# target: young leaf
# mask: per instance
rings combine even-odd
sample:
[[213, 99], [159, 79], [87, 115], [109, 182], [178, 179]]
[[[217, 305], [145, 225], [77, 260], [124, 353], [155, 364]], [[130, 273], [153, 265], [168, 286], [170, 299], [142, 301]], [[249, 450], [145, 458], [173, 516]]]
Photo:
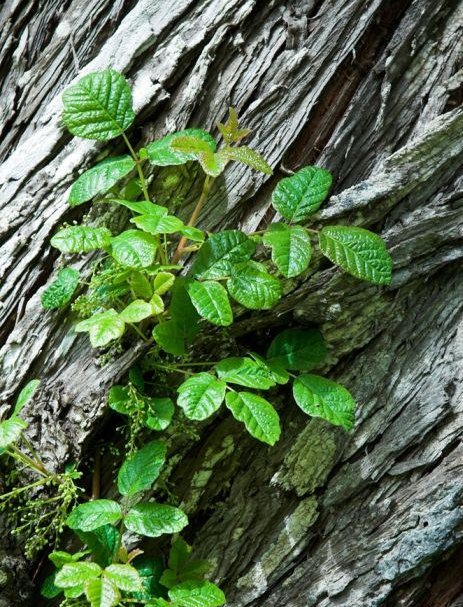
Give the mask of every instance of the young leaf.
[[104, 569], [103, 576], [111, 581], [118, 589], [128, 592], [136, 592], [141, 590], [142, 586], [140, 576], [137, 570], [132, 566], [128, 564], [113, 564]]
[[66, 523], [71, 529], [77, 529], [83, 531], [91, 531], [107, 524], [115, 524], [122, 518], [122, 510], [120, 505], [115, 501], [104, 499], [100, 499], [83, 503], [76, 507], [67, 518]]
[[210, 134], [201, 129], [187, 129], [169, 135], [148, 145], [145, 150], [146, 156], [152, 164], [159, 166], [179, 165], [191, 160], [196, 160], [196, 156], [191, 153], [179, 151], [172, 149], [171, 145], [178, 137], [193, 137], [198, 138], [206, 142], [214, 153], [216, 149], [216, 142]]
[[37, 379], [33, 379], [26, 384], [20, 392], [16, 401], [14, 409], [11, 417], [17, 416], [33, 396], [41, 382]]
[[302, 410], [309, 415], [322, 418], [335, 425], [339, 425], [348, 430], [353, 428], [355, 421], [355, 411], [356, 403], [346, 388], [328, 379], [315, 375], [301, 375], [295, 381], [293, 385], [293, 393], [295, 401]]
[[187, 517], [183, 511], [178, 508], [163, 504], [159, 504], [151, 503], [140, 503], [130, 509], [124, 520], [125, 526], [132, 532], [150, 537], [158, 537], [167, 533], [171, 534], [181, 531], [188, 523]]
[[119, 604], [121, 597], [120, 593], [113, 581], [105, 577], [88, 580], [85, 585], [85, 592], [87, 600], [90, 602], [91, 607], [114, 607]]
[[263, 243], [272, 249], [272, 260], [283, 275], [288, 278], [294, 277], [300, 274], [306, 270], [309, 264], [311, 256], [311, 243], [309, 235], [303, 227], [299, 226], [288, 226], [283, 223], [273, 223], [269, 228], [263, 237]]
[[70, 191], [69, 202], [70, 206], [76, 206], [88, 201], [97, 195], [106, 193], [109, 190], [123, 177], [132, 171], [135, 167], [135, 162], [130, 156], [126, 155], [118, 157], [106, 159], [96, 165], [82, 174], [74, 183]]
[[148, 267], [153, 264], [155, 257], [157, 247], [156, 242], [152, 235], [146, 233], [138, 230], [127, 230], [116, 236], [111, 239], [111, 253], [114, 258], [121, 266], [139, 269]]
[[149, 489], [157, 478], [166, 458], [166, 445], [160, 441], [151, 441], [128, 458], [124, 462], [119, 470], [118, 477], [118, 489], [122, 496], [132, 496], [139, 492]]
[[145, 425], [150, 429], [160, 431], [168, 427], [172, 419], [174, 411], [174, 406], [173, 401], [169, 398], [149, 398], [151, 399], [146, 399], [148, 404], [148, 410], [145, 421]]
[[215, 152], [215, 146], [211, 146], [205, 139], [191, 135], [177, 135], [172, 141], [170, 145], [172, 150], [186, 154], [191, 154], [195, 158], [202, 152]]
[[97, 578], [101, 575], [101, 569], [98, 564], [86, 561], [76, 562], [65, 564], [57, 573], [55, 577], [55, 586], [62, 588], [70, 588], [84, 584], [87, 580]]
[[206, 581], [186, 581], [171, 588], [168, 593], [170, 598], [174, 603], [175, 607], [220, 607], [225, 604], [226, 599], [224, 593], [216, 586], [210, 582]]
[[77, 332], [89, 332], [90, 341], [93, 347], [102, 347], [114, 340], [119, 338], [123, 335], [125, 328], [125, 322], [113, 308], [104, 312], [95, 314], [93, 316], [78, 323], [73, 329]]
[[75, 253], [88, 252], [93, 250], [106, 248], [110, 245], [112, 233], [106, 228], [99, 228], [87, 226], [71, 226], [61, 230], [53, 236], [50, 242], [52, 246], [56, 248], [63, 253]]
[[107, 69], [103, 71], [90, 73], [68, 88], [63, 94], [63, 101], [64, 107], [63, 120], [71, 133], [82, 138], [101, 140], [106, 140], [116, 137], [126, 130], [133, 122], [135, 115], [132, 108], [132, 99], [130, 87], [124, 77], [113, 69]]
[[173, 541], [169, 555], [168, 566], [170, 568], [164, 570], [159, 582], [169, 589], [185, 581], [202, 581], [205, 575], [210, 571], [211, 567], [210, 563], [205, 560], [192, 558], [191, 547], [187, 544], [183, 538], [179, 536]]
[[61, 568], [65, 564], [78, 561], [89, 553], [89, 551], [85, 551], [79, 552], [73, 554], [63, 551], [54, 551], [47, 556], [51, 561], [57, 568]]
[[10, 445], [14, 443], [18, 440], [21, 435], [22, 431], [27, 427], [27, 423], [21, 419], [17, 417], [13, 417], [4, 421], [0, 422], [0, 449], [6, 449]]
[[171, 273], [167, 272], [159, 272], [155, 277], [153, 282], [153, 286], [154, 292], [161, 296], [171, 289], [174, 283], [175, 279], [175, 275]]
[[177, 404], [181, 407], [188, 418], [195, 420], [203, 420], [212, 415], [221, 405], [224, 399], [226, 386], [224, 382], [217, 380], [211, 373], [203, 372], [194, 375], [181, 384], [178, 389], [179, 394]]
[[231, 268], [231, 277], [227, 283], [227, 287], [230, 294], [236, 301], [245, 307], [251, 309], [268, 309], [272, 308], [282, 295], [282, 288], [278, 279], [268, 273], [264, 265], [254, 261], [249, 261], [242, 263], [238, 263]]
[[72, 268], [65, 268], [60, 270], [56, 279], [47, 288], [41, 296], [41, 302], [44, 309], [54, 309], [62, 307], [70, 301], [79, 282], [79, 272]]
[[240, 162], [254, 169], [266, 174], [271, 175], [273, 174], [273, 170], [260, 153], [246, 146], [236, 147], [230, 147], [226, 146], [222, 151], [226, 157], [232, 160]]
[[164, 310], [164, 303], [161, 297], [156, 293], [154, 293], [149, 303], [151, 310], [152, 315], [157, 315], [161, 314]]
[[236, 384], [246, 387], [266, 390], [276, 385], [270, 371], [263, 366], [250, 358], [244, 357], [230, 357], [219, 362], [214, 368], [219, 378], [224, 382]]
[[143, 300], [138, 299], [131, 302], [119, 315], [121, 319], [125, 322], [130, 323], [137, 323], [148, 317], [152, 316], [153, 312], [151, 305], [147, 302]]
[[212, 235], [202, 246], [197, 255], [192, 268], [192, 273], [196, 278], [207, 279], [216, 279], [228, 276], [230, 275], [232, 265], [241, 262], [249, 260], [255, 251], [256, 245], [246, 234], [237, 230], [226, 230]]
[[157, 324], [153, 330], [153, 336], [157, 344], [166, 352], [176, 355], [182, 355], [185, 351], [185, 339], [187, 336], [185, 330], [181, 324], [174, 320], [170, 320]]
[[204, 151], [198, 154], [197, 158], [202, 168], [206, 174], [210, 176], [215, 177], [219, 176], [223, 171], [226, 165], [228, 160], [222, 150], [216, 153], [209, 151]]
[[229, 107], [229, 116], [225, 124], [217, 123], [217, 126], [224, 139], [224, 141], [228, 144], [234, 143], [238, 142], [252, 132], [251, 129], [240, 129], [239, 126], [238, 117], [236, 111], [233, 107]]
[[321, 363], [326, 356], [327, 350], [323, 337], [317, 329], [289, 328], [279, 333], [272, 341], [267, 352], [267, 358], [269, 363], [278, 365], [288, 370], [308, 371]]
[[193, 304], [200, 316], [213, 324], [220, 326], [229, 326], [233, 321], [233, 315], [226, 290], [220, 283], [213, 281], [208, 281], [200, 282], [192, 280], [187, 283], [186, 288]]
[[392, 274], [392, 261], [384, 242], [379, 236], [363, 228], [342, 226], [326, 226], [319, 232], [319, 241], [322, 252], [331, 261], [353, 276], [380, 285], [390, 285]]
[[133, 271], [130, 276], [129, 280], [131, 288], [137, 297], [144, 299], [150, 299], [153, 294], [153, 290], [149, 280], [142, 272], [138, 271]]
[[279, 438], [280, 432], [279, 416], [271, 404], [260, 396], [249, 392], [228, 392], [226, 395], [226, 405], [237, 420], [243, 422], [247, 430], [252, 436], [261, 441], [273, 446]]
[[159, 217], [152, 215], [140, 215], [131, 219], [131, 223], [133, 223], [139, 228], [144, 231], [154, 235], [161, 234], [171, 234], [180, 231], [184, 226], [183, 222], [178, 217], [167, 215]]
[[318, 167], [308, 166], [301, 169], [292, 176], [282, 179], [277, 185], [272, 195], [272, 205], [284, 218], [293, 223], [298, 223], [305, 220], [311, 215], [317, 211], [327, 196], [332, 182], [332, 175], [326, 170]]

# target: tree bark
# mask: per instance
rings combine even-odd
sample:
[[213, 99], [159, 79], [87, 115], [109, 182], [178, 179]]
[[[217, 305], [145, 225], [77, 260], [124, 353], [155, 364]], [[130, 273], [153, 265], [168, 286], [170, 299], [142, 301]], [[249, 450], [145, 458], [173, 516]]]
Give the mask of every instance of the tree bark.
[[[265, 346], [276, 326], [319, 324], [331, 351], [323, 372], [345, 384], [359, 402], [355, 432], [348, 434], [317, 419], [307, 420], [283, 389], [276, 402], [283, 421], [282, 438], [274, 449], [255, 443], [225, 414], [200, 427], [200, 440], [177, 445], [178, 462], [170, 477], [191, 521], [188, 534], [197, 552], [213, 561], [214, 575], [227, 593], [229, 607], [387, 607], [456, 607], [462, 604], [461, 561], [463, 526], [462, 446], [463, 417], [463, 199], [462, 195], [463, 111], [461, 107], [463, 2], [456, 0], [160, 0], [61, 0], [6, 0], [0, 11], [0, 133], [0, 302], [0, 412], [6, 413], [19, 389], [32, 377], [42, 377], [42, 389], [27, 410], [31, 439], [50, 465], [61, 468], [70, 458], [84, 459], [107, 420], [106, 393], [140, 355], [144, 347], [138, 344], [104, 367], [84, 336], [73, 334], [69, 311], [44, 312], [39, 297], [61, 264], [48, 242], [63, 221], [79, 220], [88, 209], [67, 207], [67, 190], [77, 175], [114, 146], [72, 138], [60, 122], [61, 92], [74, 79], [107, 65], [123, 72], [132, 83], [137, 119], [130, 136], [140, 144], [189, 125], [212, 130], [232, 104], [253, 132], [248, 143], [260, 151], [275, 169], [271, 178], [234, 164], [216, 184], [199, 226], [211, 229], [232, 226], [247, 230], [262, 229], [275, 218], [269, 204], [271, 190], [285, 173], [312, 162], [327, 168], [334, 174], [333, 194], [314, 222], [316, 227], [335, 222], [369, 227], [383, 235], [395, 261], [392, 287], [379, 288], [354, 280], [317, 258], [309, 274], [287, 285], [287, 293], [275, 311], [241, 316], [232, 336], [241, 345]], [[29, 581], [36, 572], [6, 540], [0, 546], [0, 606], [36, 605], [39, 591]], [[190, 213], [193, 196], [178, 189], [169, 193], [180, 205], [182, 217]], [[104, 219], [122, 226], [123, 214]], [[87, 261], [75, 261], [75, 267], [88, 268]], [[162, 187], [162, 171], [152, 189]]]

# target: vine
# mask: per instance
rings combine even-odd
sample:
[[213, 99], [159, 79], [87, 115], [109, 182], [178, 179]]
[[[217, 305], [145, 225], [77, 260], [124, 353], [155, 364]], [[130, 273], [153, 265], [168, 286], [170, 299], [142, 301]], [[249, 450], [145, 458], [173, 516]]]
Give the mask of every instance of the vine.
[[[45, 581], [41, 594], [49, 598], [64, 595], [63, 605], [101, 607], [136, 604], [157, 607], [218, 607], [226, 602], [222, 590], [205, 579], [208, 564], [191, 558], [191, 549], [181, 537], [176, 535], [166, 562], [143, 554], [140, 549], [128, 550], [127, 539], [134, 535], [156, 538], [165, 534], [177, 534], [188, 524], [186, 515], [178, 506], [143, 500], [143, 495], [154, 488], [167, 458], [167, 442], [158, 439], [144, 442], [146, 434], [165, 431], [176, 415], [175, 402], [187, 420], [202, 421], [216, 413], [222, 405], [258, 440], [273, 446], [281, 434], [278, 412], [264, 394], [280, 385], [291, 384], [295, 402], [304, 413], [352, 430], [355, 418], [355, 400], [343, 386], [311, 372], [327, 355], [322, 333], [312, 328], [287, 328], [274, 337], [265, 352], [243, 351], [220, 360], [203, 360], [193, 348], [200, 343], [201, 331], [209, 323], [227, 340], [236, 315], [244, 310], [271, 310], [283, 296], [285, 282], [307, 272], [315, 245], [333, 263], [355, 277], [380, 285], [390, 284], [392, 263], [382, 239], [366, 229], [341, 225], [325, 226], [319, 231], [303, 226], [327, 198], [333, 177], [323, 168], [308, 166], [277, 182], [270, 201], [281, 219], [264, 230], [248, 234], [235, 228], [207, 234], [196, 226], [216, 181], [230, 163], [237, 162], [271, 176], [272, 168], [257, 151], [241, 143], [251, 132], [240, 125], [236, 111], [231, 107], [227, 121], [217, 125], [222, 138], [220, 146], [210, 133], [196, 127], [176, 132], [136, 150], [125, 133], [135, 120], [130, 87], [122, 75], [111, 69], [89, 74], [63, 92], [63, 120], [72, 135], [104, 142], [121, 136], [129, 153], [106, 159], [81, 174], [70, 189], [69, 204], [73, 207], [89, 202], [126, 208], [130, 214], [130, 228], [114, 234], [105, 225], [66, 225], [53, 236], [50, 243], [64, 255], [101, 251], [89, 277], [82, 277], [74, 267], [64, 267], [42, 295], [42, 307], [53, 310], [70, 304], [77, 291], [83, 291], [71, 305], [78, 318], [74, 331], [88, 333], [92, 346], [110, 352], [141, 338], [148, 349], [139, 366], [130, 370], [128, 383], [110, 388], [108, 406], [129, 419], [125, 459], [116, 477], [120, 500], [85, 498], [73, 482], [80, 476], [73, 467], [61, 474], [49, 474], [24, 436], [25, 422], [18, 416], [22, 407], [17, 406], [11, 418], [0, 423], [0, 447], [7, 458], [25, 464], [39, 479], [0, 496], [3, 506], [29, 489], [51, 484], [58, 487], [56, 502], [59, 506], [53, 529], [42, 529], [41, 542], [29, 545], [29, 557], [66, 524], [87, 548], [73, 554], [57, 550], [49, 555], [57, 570]], [[170, 213], [169, 204], [157, 204], [150, 196], [151, 185], [144, 166], [176, 167], [197, 162], [205, 174], [200, 194], [187, 222]], [[195, 432], [180, 421], [177, 432]], [[69, 512], [81, 494], [81, 503]], [[154, 373], [156, 383], [145, 380]], [[184, 261], [193, 254], [192, 264]]]

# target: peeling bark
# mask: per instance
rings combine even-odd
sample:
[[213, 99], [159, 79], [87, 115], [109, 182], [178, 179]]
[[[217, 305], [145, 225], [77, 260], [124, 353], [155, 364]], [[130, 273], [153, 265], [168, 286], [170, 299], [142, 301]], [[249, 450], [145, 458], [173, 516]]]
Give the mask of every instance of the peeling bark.
[[[214, 561], [216, 575], [234, 607], [382, 606], [455, 607], [461, 603], [460, 563], [463, 517], [462, 460], [463, 294], [463, 236], [461, 80], [463, 4], [455, 0], [273, 0], [179, 0], [174, 3], [141, 0], [6, 1], [0, 11], [0, 133], [0, 275], [0, 411], [6, 411], [22, 385], [31, 377], [42, 376], [44, 387], [27, 411], [31, 438], [49, 463], [59, 468], [71, 457], [83, 458], [104, 421], [106, 392], [144, 350], [139, 344], [103, 368], [83, 336], [74, 334], [67, 312], [43, 312], [39, 296], [60, 265], [48, 241], [63, 221], [79, 220], [85, 210], [67, 208], [66, 192], [78, 174], [111, 149], [103, 144], [71, 138], [60, 123], [60, 93], [74, 78], [109, 65], [125, 73], [133, 85], [137, 120], [130, 136], [140, 144], [186, 125], [213, 129], [231, 103], [254, 131], [249, 143], [264, 154], [276, 171], [270, 178], [233, 165], [216, 185], [200, 222], [203, 227], [239, 226], [246, 230], [264, 227], [275, 218], [269, 206], [270, 191], [285, 172], [313, 162], [329, 168], [334, 173], [334, 194], [315, 220], [316, 226], [337, 222], [372, 227], [385, 238], [394, 258], [394, 284], [384, 290], [353, 280], [317, 258], [309, 274], [288, 284], [286, 297], [273, 312], [243, 315], [233, 331], [240, 344], [266, 340], [277, 324], [319, 324], [331, 349], [324, 372], [344, 383], [360, 402], [356, 427], [352, 436], [301, 414], [283, 391], [277, 400], [283, 421], [282, 440], [271, 450], [250, 439], [225, 415], [204, 426], [200, 442], [177, 445], [178, 463], [171, 478], [192, 522], [188, 533], [201, 553]], [[17, 572], [29, 570], [18, 553], [2, 556], [10, 547], [0, 547], [0, 605], [34, 605], [37, 594]], [[175, 198], [187, 217], [195, 196], [180, 189], [161, 193]], [[97, 219], [122, 225], [124, 214]], [[162, 170], [152, 188], [162, 187]], [[86, 268], [89, 262], [75, 261], [76, 267]]]

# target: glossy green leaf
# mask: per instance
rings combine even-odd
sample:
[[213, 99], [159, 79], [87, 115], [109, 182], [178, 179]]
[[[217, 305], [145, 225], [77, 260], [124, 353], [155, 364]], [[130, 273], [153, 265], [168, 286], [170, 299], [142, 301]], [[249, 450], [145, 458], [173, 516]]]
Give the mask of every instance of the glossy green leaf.
[[132, 566], [128, 564], [113, 564], [104, 569], [103, 576], [111, 581], [118, 589], [128, 592], [136, 592], [142, 589], [141, 579], [137, 570]]
[[129, 173], [135, 168], [135, 161], [128, 155], [118, 157], [110, 158], [104, 160], [82, 174], [74, 183], [70, 191], [69, 202], [70, 206], [76, 206], [88, 201], [97, 195], [106, 193], [109, 190], [121, 179]]
[[231, 270], [231, 277], [227, 283], [227, 287], [230, 294], [236, 301], [245, 307], [251, 309], [271, 309], [281, 297], [282, 293], [282, 288], [278, 279], [268, 273], [264, 265], [254, 261], [235, 264]]
[[162, 557], [153, 557], [142, 555], [140, 555], [131, 562], [139, 573], [143, 590], [133, 594], [134, 598], [143, 599], [148, 599], [154, 596], [159, 596], [163, 594], [163, 589], [159, 581], [161, 577], [164, 566]]
[[213, 324], [220, 326], [229, 326], [233, 321], [233, 315], [226, 289], [220, 283], [213, 281], [207, 281], [201, 282], [192, 280], [187, 283], [186, 288], [193, 304], [199, 315]]
[[273, 223], [268, 229], [263, 238], [263, 243], [272, 249], [272, 260], [283, 275], [288, 278], [294, 277], [300, 274], [306, 270], [309, 264], [311, 256], [311, 241], [308, 233], [302, 226], [288, 226], [283, 223]]
[[57, 277], [47, 288], [43, 293], [41, 297], [41, 302], [44, 309], [56, 309], [64, 306], [70, 301], [79, 283], [80, 276], [78, 271], [72, 268], [64, 268], [59, 271]]
[[275, 382], [269, 369], [248, 357], [230, 357], [219, 362], [214, 368], [219, 378], [224, 382], [236, 384], [246, 387], [265, 390], [275, 386]]
[[212, 235], [202, 246], [197, 255], [192, 268], [192, 273], [196, 278], [209, 279], [217, 279], [231, 275], [231, 265], [249, 260], [255, 251], [256, 245], [247, 235], [238, 230], [227, 230]]
[[243, 422], [247, 430], [252, 436], [261, 441], [273, 446], [279, 438], [280, 432], [279, 416], [271, 404], [261, 397], [253, 393], [247, 392], [228, 392], [226, 395], [226, 405], [237, 420]]
[[119, 543], [119, 532], [112, 524], [107, 524], [90, 531], [82, 531], [77, 529], [73, 530], [80, 539], [91, 551], [93, 560], [98, 563], [102, 568], [113, 562]]
[[190, 342], [197, 334], [199, 330], [199, 323], [200, 317], [197, 311], [193, 305], [186, 289], [187, 284], [189, 279], [181, 277], [177, 277], [173, 286], [170, 307], [170, 313], [172, 318], [178, 326], [182, 328], [185, 342]]
[[33, 379], [28, 382], [23, 388], [18, 395], [12, 415], [12, 417], [18, 415], [24, 407], [30, 400], [33, 396], [39, 386], [41, 382], [39, 379]]
[[125, 267], [136, 268], [146, 268], [153, 264], [155, 257], [157, 247], [156, 242], [152, 235], [146, 233], [138, 230], [127, 230], [116, 236], [111, 239], [111, 253], [114, 259], [121, 265]]
[[319, 330], [311, 328], [290, 328], [281, 332], [274, 338], [269, 347], [267, 353], [268, 362], [276, 364], [286, 369], [291, 370], [306, 371], [314, 368], [322, 362], [326, 356], [327, 350], [323, 337]]
[[184, 512], [178, 508], [169, 505], [152, 503], [141, 503], [131, 508], [124, 520], [125, 526], [132, 532], [150, 537], [158, 537], [166, 533], [170, 534], [180, 532], [188, 523], [188, 519]]
[[108, 403], [110, 408], [122, 414], [128, 414], [130, 409], [131, 399], [129, 389], [125, 386], [113, 385], [108, 394]]
[[174, 406], [173, 401], [169, 398], [152, 398], [148, 399], [148, 412], [145, 420], [145, 424], [149, 429], [160, 431], [165, 429], [170, 425], [174, 412]]
[[146, 276], [142, 272], [138, 271], [133, 271], [130, 276], [129, 280], [131, 288], [136, 296], [145, 299], [150, 299], [153, 294], [153, 290], [150, 282]]
[[350, 274], [357, 278], [381, 285], [389, 285], [392, 277], [392, 260], [386, 248], [384, 241], [377, 235], [363, 228], [342, 226], [326, 226], [319, 232], [319, 244], [324, 255], [334, 263]]
[[112, 341], [119, 338], [123, 335], [125, 328], [125, 322], [113, 308], [104, 312], [95, 314], [93, 316], [78, 323], [73, 329], [77, 332], [88, 332], [92, 346], [96, 348], [105, 346]]
[[302, 410], [309, 415], [322, 418], [333, 424], [343, 426], [347, 431], [353, 428], [355, 421], [355, 410], [356, 404], [353, 398], [346, 388], [328, 379], [315, 375], [301, 375], [295, 381], [293, 385], [293, 393], [295, 401]]
[[201, 230], [195, 227], [191, 226], [183, 226], [180, 231], [187, 239], [197, 242], [202, 242], [206, 239], [206, 234]]
[[62, 588], [70, 588], [84, 584], [88, 579], [98, 578], [101, 574], [101, 569], [98, 564], [86, 561], [81, 562], [77, 562], [65, 564], [57, 573], [55, 577], [55, 586]]
[[154, 235], [161, 234], [169, 234], [179, 232], [184, 226], [183, 222], [178, 217], [167, 215], [161, 217], [157, 217], [153, 215], [142, 215], [135, 217], [130, 220], [133, 223], [139, 228], [144, 231]]
[[278, 183], [272, 195], [272, 203], [275, 209], [286, 219], [291, 222], [296, 223], [306, 220], [311, 215], [317, 211], [327, 196], [332, 182], [332, 175], [326, 170], [318, 167], [308, 166], [301, 169], [291, 176], [283, 179]]
[[180, 385], [178, 389], [178, 397], [177, 404], [181, 407], [188, 418], [195, 420], [204, 420], [215, 412], [221, 405], [224, 399], [226, 386], [224, 382], [216, 379], [212, 374], [206, 372], [202, 372], [192, 376]]
[[149, 302], [152, 312], [152, 314], [156, 316], [157, 315], [161, 314], [164, 310], [164, 303], [161, 297], [156, 293], [155, 292]]
[[87, 600], [90, 602], [91, 607], [114, 607], [119, 604], [121, 597], [120, 593], [114, 582], [106, 577], [102, 577], [102, 578], [90, 580], [85, 584], [85, 592]]
[[211, 151], [205, 151], [200, 153], [199, 153], [197, 158], [202, 168], [206, 174], [214, 178], [219, 176], [223, 171], [227, 163], [228, 159], [222, 151], [215, 153]]
[[192, 135], [177, 135], [172, 141], [170, 145], [172, 150], [185, 154], [190, 154], [194, 157], [203, 152], [215, 152], [215, 146], [211, 145], [206, 139]]
[[246, 146], [234, 147], [227, 147], [222, 150], [226, 157], [232, 160], [240, 162], [248, 166], [265, 174], [271, 175], [273, 174], [273, 170], [260, 153]]
[[50, 242], [52, 246], [56, 248], [63, 253], [77, 253], [88, 252], [93, 250], [106, 248], [110, 245], [111, 239], [111, 232], [106, 228], [101, 228], [86, 226], [71, 226], [61, 230], [53, 236]]
[[118, 198], [112, 198], [107, 202], [115, 203], [119, 205], [129, 209], [134, 212], [144, 215], [163, 216], [167, 214], [167, 209], [161, 206], [145, 200], [134, 201]]
[[10, 445], [16, 442], [20, 437], [23, 430], [27, 427], [27, 423], [23, 420], [17, 417], [14, 417], [0, 422], [0, 449], [6, 449]]
[[90, 552], [87, 550], [71, 554], [64, 551], [55, 551], [49, 554], [48, 557], [55, 567], [60, 568], [67, 563], [76, 562], [80, 560]]
[[63, 120], [70, 132], [75, 135], [84, 138], [100, 140], [106, 140], [116, 137], [126, 130], [133, 122], [135, 115], [132, 108], [132, 97], [130, 88], [124, 77], [113, 69], [107, 69], [102, 71], [90, 73], [82, 78], [75, 84], [66, 89], [63, 95], [64, 110], [63, 115]]
[[124, 462], [119, 470], [118, 477], [118, 489], [122, 496], [132, 496], [139, 492], [149, 489], [157, 478], [161, 469], [165, 462], [166, 454], [166, 445], [160, 441], [151, 441], [138, 450], [127, 459]]
[[72, 529], [76, 529], [84, 531], [91, 531], [107, 524], [115, 524], [121, 519], [122, 515], [121, 507], [117, 502], [106, 499], [100, 499], [83, 503], [78, 506], [71, 512], [66, 521], [67, 525]]
[[171, 289], [174, 283], [175, 279], [175, 275], [171, 273], [167, 272], [159, 272], [155, 277], [153, 283], [153, 288], [155, 292], [159, 295], [163, 295], [164, 294]]
[[266, 373], [268, 373], [273, 380], [278, 384], [284, 385], [288, 382], [290, 377], [288, 372], [284, 368], [283, 366], [276, 362], [266, 360], [256, 353], [250, 352], [250, 355], [253, 359], [258, 365], [262, 366]]
[[171, 134], [159, 140], [149, 144], [145, 149], [146, 156], [152, 164], [159, 166], [179, 165], [191, 160], [196, 160], [195, 154], [173, 150], [171, 146], [172, 142], [181, 137], [188, 137], [192, 136], [201, 139], [207, 143], [214, 152], [216, 149], [216, 142], [210, 134], [201, 129], [187, 129]]
[[216, 586], [210, 582], [206, 581], [187, 581], [175, 586], [169, 590], [169, 597], [173, 602], [176, 607], [219, 607], [225, 604], [226, 599], [224, 593]]
[[153, 312], [152, 307], [149, 302], [140, 299], [138, 299], [131, 302], [119, 315], [121, 319], [125, 322], [130, 323], [137, 323], [148, 317], [152, 316]]
[[174, 320], [170, 320], [163, 322], [156, 325], [153, 330], [153, 336], [157, 344], [165, 351], [171, 354], [178, 355], [184, 354], [185, 350], [185, 339], [187, 336], [183, 327], [183, 326]]

